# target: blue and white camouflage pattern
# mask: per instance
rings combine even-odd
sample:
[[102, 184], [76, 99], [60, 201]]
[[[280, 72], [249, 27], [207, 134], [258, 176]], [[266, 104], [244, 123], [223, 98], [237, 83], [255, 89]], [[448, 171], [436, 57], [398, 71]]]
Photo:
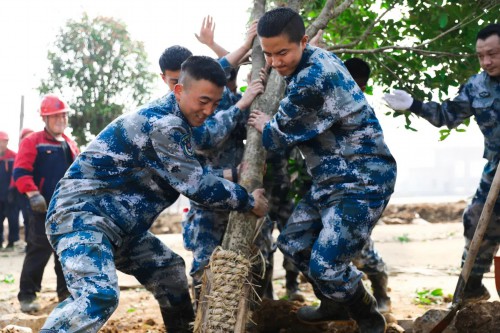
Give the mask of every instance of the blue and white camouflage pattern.
[[60, 257], [66, 279], [72, 296], [51, 313], [44, 327], [49, 332], [97, 332], [117, 306], [119, 290], [116, 278], [116, 269], [133, 275], [151, 291], [162, 307], [170, 308], [190, 301], [184, 261], [148, 231], [157, 216], [177, 199], [180, 193], [205, 205], [221, 209], [247, 211], [254, 207], [254, 198], [241, 186], [215, 176], [202, 167], [194, 156], [191, 138], [191, 128], [179, 109], [173, 92], [134, 112], [119, 117], [104, 129], [75, 161], [59, 183], [49, 206], [46, 223], [46, 230], [52, 245]]
[[396, 163], [384, 141], [382, 130], [372, 108], [340, 59], [330, 52], [308, 45], [304, 50], [302, 58], [295, 72], [286, 78], [287, 86], [285, 97], [281, 102], [277, 113], [263, 129], [263, 146], [270, 151], [280, 151], [296, 144], [304, 157], [313, 183], [311, 189], [298, 204], [291, 217], [278, 239], [278, 247], [308, 276], [314, 281], [325, 296], [342, 303], [352, 297], [362, 274], [350, 262], [359, 255], [369, 237], [373, 227], [381, 215], [394, 189], [396, 174]]
[[[458, 126], [466, 119], [474, 117], [484, 137], [484, 150], [483, 157], [488, 160], [483, 171], [479, 186], [471, 202], [465, 211], [463, 216], [465, 243], [463, 258], [466, 256], [489, 191], [500, 157], [500, 78], [492, 78], [484, 71], [469, 78], [467, 82], [461, 86], [458, 94], [454, 99], [445, 101], [441, 104], [434, 102], [423, 103], [415, 100], [410, 110], [414, 113], [424, 118], [437, 127], [446, 125], [450, 129]], [[495, 205], [491, 222], [486, 232], [471, 274], [480, 275], [490, 270], [493, 258], [499, 246], [500, 240], [500, 198]]]
[[338, 302], [344, 302], [352, 298], [352, 297], [363, 274], [350, 262], [360, 257], [360, 253], [369, 241], [372, 229], [380, 217], [389, 200], [365, 200], [346, 198], [326, 208], [320, 208], [311, 201], [310, 193], [297, 204], [297, 205], [290, 219], [278, 238], [278, 248], [313, 282], [323, 295]]

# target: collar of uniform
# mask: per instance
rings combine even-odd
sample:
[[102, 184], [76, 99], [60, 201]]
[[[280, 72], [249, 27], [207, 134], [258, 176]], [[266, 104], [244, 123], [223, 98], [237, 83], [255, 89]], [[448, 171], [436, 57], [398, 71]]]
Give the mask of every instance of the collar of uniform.
[[[44, 128], [44, 130], [45, 138], [50, 141], [58, 142], [62, 142], [61, 141], [56, 139], [53, 135], [48, 132], [46, 128]], [[62, 136], [65, 141], [66, 139], [66, 138], [63, 132]]]
[[287, 83], [287, 84], [302, 70], [309, 65], [308, 64], [308, 63], [311, 56], [314, 51], [315, 48], [314, 48], [308, 44], [307, 44], [304, 50], [300, 61], [295, 70], [291, 75], [283, 77]]

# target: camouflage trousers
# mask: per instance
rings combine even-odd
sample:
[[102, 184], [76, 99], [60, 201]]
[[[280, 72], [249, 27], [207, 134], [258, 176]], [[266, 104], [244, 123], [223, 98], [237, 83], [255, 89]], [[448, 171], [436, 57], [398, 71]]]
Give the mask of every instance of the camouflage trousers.
[[186, 274], [184, 260], [172, 251], [156, 237], [149, 232], [136, 236], [122, 239], [123, 243], [120, 247], [114, 247], [104, 233], [93, 231], [79, 231], [66, 234], [50, 236], [50, 241], [59, 256], [68, 288], [72, 295], [57, 306], [48, 317], [41, 331], [45, 333], [54, 332], [98, 332], [117, 307], [119, 299], [119, 288], [116, 270], [135, 276], [140, 283], [155, 296], [161, 308], [174, 309], [182, 304], [189, 303], [190, 299]]
[[310, 200], [310, 196], [306, 195], [297, 205], [291, 217], [278, 238], [278, 247], [308, 278], [323, 295], [338, 302], [344, 302], [352, 298], [359, 282], [363, 274], [353, 265], [352, 261], [359, 256], [369, 239], [372, 229], [380, 217], [389, 200], [364, 200], [345, 198], [325, 208], [320, 208]]
[[[483, 171], [479, 186], [471, 202], [465, 210], [463, 216], [465, 244], [462, 261], [463, 266], [467, 254], [482, 211], [496, 171], [497, 163], [491, 162], [487, 162]], [[491, 220], [481, 243], [479, 251], [474, 263], [471, 274], [474, 275], [482, 275], [490, 270], [493, 259], [499, 247], [500, 239], [500, 199], [496, 200]]]
[[[204, 268], [208, 265], [211, 256], [216, 247], [221, 245], [229, 218], [229, 212], [225, 211], [209, 210], [191, 202], [191, 207], [185, 218], [182, 222], [183, 229], [182, 231], [184, 247], [193, 253], [193, 260], [190, 273], [193, 279], [193, 285], [200, 285]], [[273, 224], [269, 219], [265, 219], [258, 237], [256, 238], [255, 245], [261, 252], [266, 261], [266, 267], [269, 263], [270, 257], [274, 251], [273, 246], [272, 232]]]
[[[370, 275], [386, 272], [387, 268], [385, 263], [375, 248], [373, 240], [370, 237], [361, 251], [358, 257], [353, 260], [354, 265], [365, 274]], [[280, 232], [284, 229], [293, 210], [293, 203], [291, 202], [277, 206], [281, 209], [274, 209], [272, 198], [269, 201], [271, 205], [271, 209], [268, 215], [276, 221], [276, 225]], [[284, 256], [283, 264], [283, 268], [287, 271], [299, 273], [299, 269]], [[266, 223], [272, 223], [271, 221]], [[274, 249], [276, 249], [275, 245]]]

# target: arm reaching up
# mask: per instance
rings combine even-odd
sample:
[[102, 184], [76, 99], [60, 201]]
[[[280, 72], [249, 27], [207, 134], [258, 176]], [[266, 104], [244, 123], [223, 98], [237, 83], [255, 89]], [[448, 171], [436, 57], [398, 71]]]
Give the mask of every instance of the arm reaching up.
[[199, 42], [206, 45], [220, 58], [228, 54], [229, 52], [221, 46], [215, 42], [214, 37], [215, 23], [210, 15], [207, 15], [203, 20], [202, 25], [200, 29], [199, 35], [195, 33], [195, 37], [197, 38]]

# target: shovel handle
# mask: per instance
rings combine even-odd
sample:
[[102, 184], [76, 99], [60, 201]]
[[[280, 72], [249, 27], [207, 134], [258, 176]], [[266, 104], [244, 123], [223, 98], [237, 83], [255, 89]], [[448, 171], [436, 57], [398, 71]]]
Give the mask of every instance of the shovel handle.
[[477, 255], [485, 233], [490, 222], [494, 206], [497, 200], [500, 189], [500, 163], [498, 163], [493, 181], [489, 191], [480, 217], [464, 263], [454, 294], [451, 308], [449, 312], [429, 333], [442, 333], [453, 319], [457, 311], [462, 307], [464, 290]]
[[492, 183], [489, 191], [480, 217], [472, 240], [466, 258], [453, 298], [453, 303], [458, 303], [462, 301], [464, 290], [476, 258], [485, 233], [491, 220], [493, 210], [499, 194], [500, 188], [500, 163], [498, 163]]

